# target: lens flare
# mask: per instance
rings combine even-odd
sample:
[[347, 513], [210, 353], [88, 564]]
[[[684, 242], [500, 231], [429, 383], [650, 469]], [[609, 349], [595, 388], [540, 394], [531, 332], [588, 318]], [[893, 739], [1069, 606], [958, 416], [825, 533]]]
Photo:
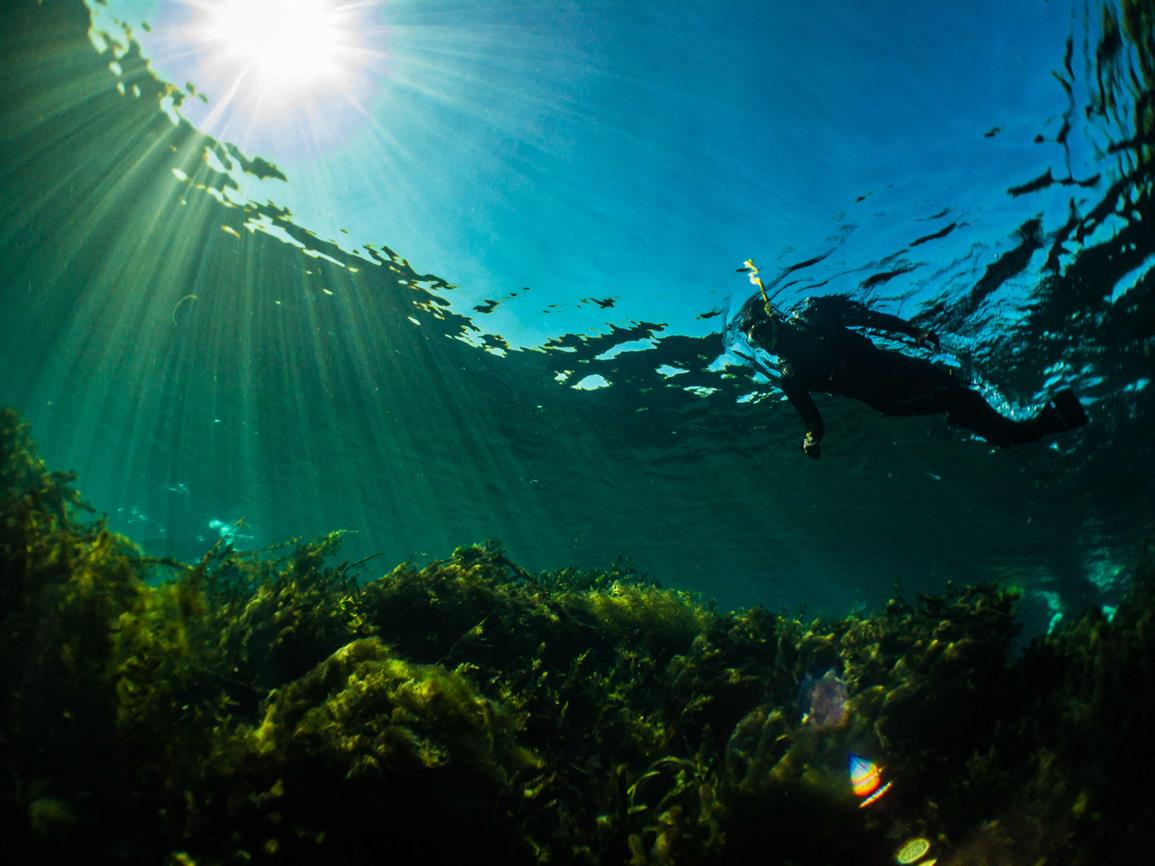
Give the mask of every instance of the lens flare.
[[856, 754], [850, 754], [849, 769], [852, 788], [856, 796], [863, 798], [859, 804], [859, 808], [865, 808], [876, 802], [890, 790], [892, 783], [882, 784], [882, 768], [876, 764]]
[[[904, 866], [916, 863], [930, 850], [931, 844], [928, 839], [921, 837], [915, 837], [906, 841], [895, 854], [895, 862]], [[925, 862], [919, 866], [926, 866]]]

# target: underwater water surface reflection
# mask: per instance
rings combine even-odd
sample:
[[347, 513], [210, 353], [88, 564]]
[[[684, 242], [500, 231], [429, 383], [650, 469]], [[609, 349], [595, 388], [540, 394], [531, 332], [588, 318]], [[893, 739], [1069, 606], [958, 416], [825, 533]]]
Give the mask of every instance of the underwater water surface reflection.
[[[624, 317], [613, 295], [586, 295], [606, 324], [519, 347], [493, 327], [495, 313], [517, 302], [500, 293], [475, 305], [459, 301], [479, 288], [453, 288], [453, 261], [428, 274], [385, 244], [327, 241], [273, 201], [248, 192], [293, 184], [278, 166], [196, 130], [177, 111], [197, 94], [160, 81], [125, 34], [97, 29], [90, 41], [82, 7], [57, 8], [14, 7], [7, 38], [13, 60], [5, 97], [4, 236], [7, 249], [2, 399], [27, 411], [52, 462], [80, 470], [88, 497], [153, 552], [191, 560], [222, 536], [257, 547], [339, 526], [350, 555], [429, 561], [469, 540], [496, 538], [526, 567], [601, 566], [625, 554], [645, 572], [729, 604], [810, 605], [830, 611], [881, 604], [897, 577], [913, 592], [991, 576], [1030, 589], [1043, 627], [1064, 609], [1118, 602], [1125, 562], [1153, 525], [1150, 456], [1150, 161], [1142, 86], [1148, 56], [1133, 13], [1075, 16], [1070, 39], [1041, 74], [1068, 105], [1029, 132], [987, 126], [980, 144], [992, 154], [1029, 153], [1039, 169], [998, 190], [996, 199], [913, 199], [882, 188], [858, 195], [813, 249], [780, 250], [764, 239], [763, 273], [777, 304], [844, 290], [884, 311], [915, 315], [941, 336], [944, 352], [1008, 413], [1027, 413], [1065, 386], [1089, 403], [1090, 425], [1075, 435], [1003, 454], [965, 437], [936, 419], [892, 419], [840, 397], [818, 398], [832, 431], [815, 466], [799, 453], [797, 422], [776, 391], [723, 351], [722, 311], [710, 294], [686, 302], [699, 333], [683, 333], [657, 319]], [[717, 287], [740, 303], [748, 287], [729, 258], [717, 260]], [[518, 293], [550, 308], [549, 284]], [[51, 54], [35, 51], [33, 33], [56, 40]]]

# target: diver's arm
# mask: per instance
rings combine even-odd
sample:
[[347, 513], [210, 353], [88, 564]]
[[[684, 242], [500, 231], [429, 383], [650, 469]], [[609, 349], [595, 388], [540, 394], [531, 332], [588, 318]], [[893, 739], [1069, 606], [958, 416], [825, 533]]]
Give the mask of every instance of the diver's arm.
[[899, 333], [912, 337], [918, 346], [928, 346], [938, 351], [940, 347], [940, 341], [938, 336], [933, 330], [921, 328], [914, 324], [895, 315], [877, 312], [863, 306], [860, 312], [852, 318], [843, 319], [847, 324], [860, 326], [888, 333]]
[[940, 344], [938, 336], [931, 330], [922, 328], [898, 316], [873, 310], [858, 302], [843, 296], [831, 296], [815, 300], [819, 301], [819, 309], [835, 314], [843, 325], [851, 327], [863, 327], [887, 333], [898, 333], [914, 338], [918, 345], [927, 345], [937, 350]]
[[821, 455], [820, 442], [824, 434], [824, 421], [817, 406], [808, 390], [787, 375], [777, 382], [789, 401], [802, 419], [805, 429], [803, 449], [807, 456], [817, 460]]
[[847, 318], [847, 324], [862, 326], [890, 333], [899, 333], [917, 338], [922, 331], [910, 322], [894, 315], [879, 312], [863, 307], [858, 310], [853, 310], [851, 316]]
[[923, 329], [919, 328], [912, 323], [895, 315], [878, 312], [856, 302], [848, 302], [842, 312], [842, 322], [849, 326], [857, 326], [869, 328], [888, 333], [898, 333], [917, 338], [923, 333]]

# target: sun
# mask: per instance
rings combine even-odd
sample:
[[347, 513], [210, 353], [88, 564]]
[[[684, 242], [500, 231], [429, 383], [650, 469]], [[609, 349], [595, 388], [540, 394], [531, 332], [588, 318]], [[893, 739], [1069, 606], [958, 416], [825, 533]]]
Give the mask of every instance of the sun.
[[309, 122], [311, 134], [332, 125], [339, 114], [358, 102], [381, 76], [384, 39], [377, 19], [383, 6], [381, 0], [183, 0], [184, 14], [165, 42], [167, 56], [190, 68], [189, 76], [214, 104], [205, 122], [212, 131], [239, 134], [256, 127], [274, 135], [277, 128]]
[[259, 79], [256, 83], [265, 89], [280, 88], [295, 89], [323, 83], [337, 83], [342, 76], [342, 57], [352, 50], [354, 33], [343, 31], [341, 7], [324, 0], [259, 0], [219, 0], [203, 7], [205, 41], [219, 45], [219, 62], [238, 64], [244, 73]]

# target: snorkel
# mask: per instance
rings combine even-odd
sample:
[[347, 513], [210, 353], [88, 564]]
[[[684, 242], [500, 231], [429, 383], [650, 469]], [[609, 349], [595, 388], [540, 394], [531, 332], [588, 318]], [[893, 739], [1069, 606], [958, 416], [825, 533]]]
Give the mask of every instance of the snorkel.
[[740, 363], [753, 369], [768, 381], [775, 382], [781, 377], [778, 366], [770, 356], [776, 343], [776, 333], [762, 333], [757, 340], [753, 333], [760, 324], [776, 331], [782, 315], [773, 305], [753, 260], [748, 258], [736, 272], [748, 274], [750, 283], [758, 288], [758, 293], [748, 296], [736, 309], [727, 309], [723, 331], [723, 343], [728, 353]]
[[736, 271], [739, 273], [747, 272], [750, 283], [758, 288], [763, 301], [764, 310], [767, 316], [773, 316], [772, 307], [763, 282], [759, 275], [759, 269], [755, 264], [752, 258], [744, 261], [743, 266]]
[[[759, 275], [759, 270], [752, 258], [745, 260], [741, 268], [737, 269], [737, 273], [747, 273], [749, 282], [758, 288], [761, 299], [761, 311], [765, 316], [760, 322], [755, 311], [756, 296], [749, 299], [743, 307], [740, 316], [743, 320], [742, 331], [749, 342], [764, 349], [772, 351], [777, 341], [777, 328], [782, 315], [772, 304], [763, 281]], [[754, 330], [759, 327], [766, 332], [760, 339], [755, 339]]]

